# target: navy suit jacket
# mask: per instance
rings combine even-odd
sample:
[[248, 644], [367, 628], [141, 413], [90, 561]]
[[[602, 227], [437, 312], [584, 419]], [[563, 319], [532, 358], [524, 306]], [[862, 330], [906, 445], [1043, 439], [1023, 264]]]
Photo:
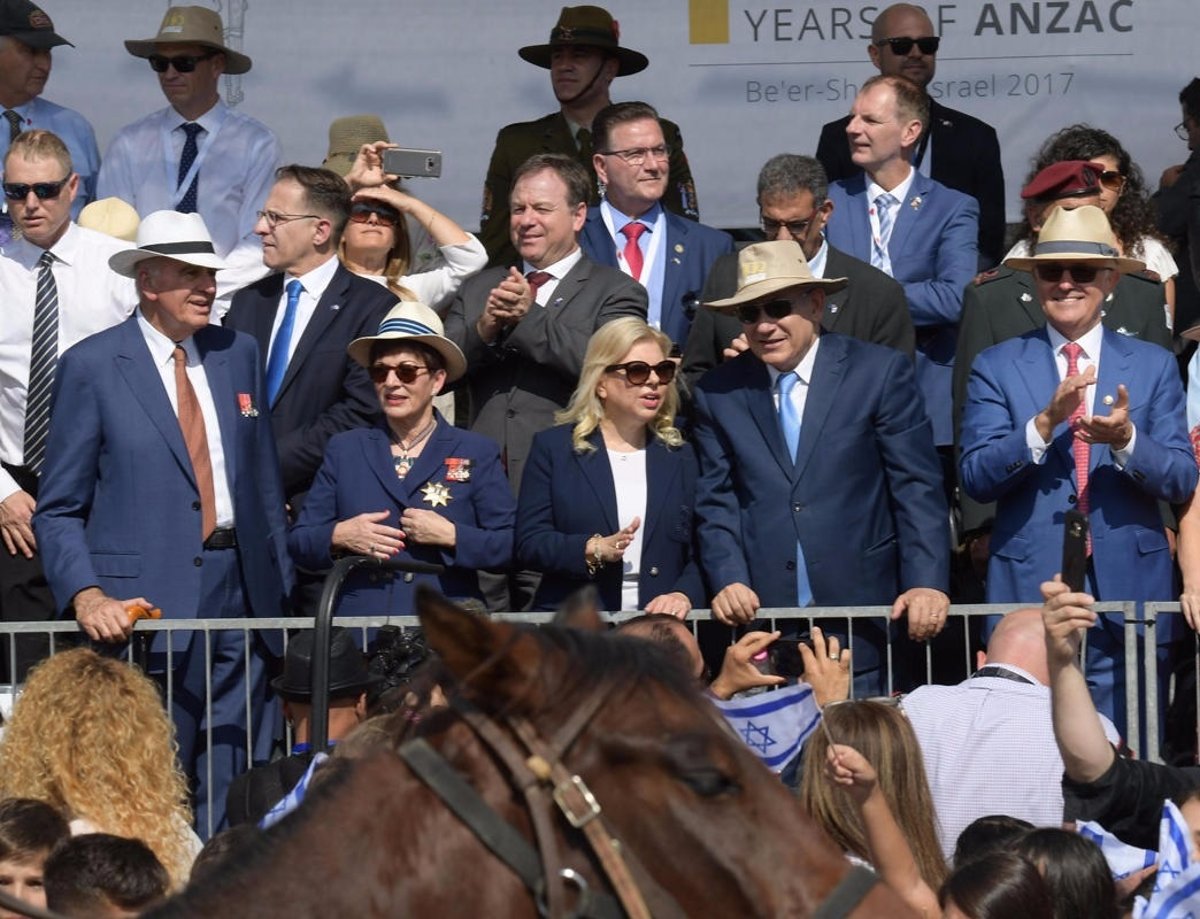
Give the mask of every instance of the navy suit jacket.
[[[378, 419], [378, 399], [364, 369], [346, 355], [346, 346], [357, 337], [376, 335], [381, 319], [398, 300], [390, 290], [374, 281], [357, 276], [339, 265], [295, 348], [270, 415], [276, 439], [287, 499], [296, 514], [321, 462], [328, 438], [341, 431], [372, 424]], [[275, 273], [236, 293], [223, 325], [251, 334], [257, 340], [264, 372], [277, 310], [281, 308], [284, 274]]]
[[[975, 200], [917, 173], [895, 220], [888, 247], [894, 279], [902, 284], [916, 331], [918, 380], [932, 423], [936, 444], [952, 444], [951, 406], [952, 370], [964, 289], [976, 273], [978, 254], [976, 241], [979, 209]], [[861, 174], [829, 185], [829, 197], [836, 207], [825, 231], [830, 244], [859, 259], [870, 263], [872, 246], [866, 176]]]
[[[1051, 579], [1060, 568], [1064, 513], [1075, 506], [1077, 487], [1069, 424], [1059, 424], [1042, 463], [1034, 464], [1026, 440], [1026, 423], [1045, 408], [1060, 382], [1046, 329], [1039, 329], [982, 351], [975, 359], [970, 376], [962, 429], [961, 483], [976, 501], [997, 501], [987, 584], [987, 602], [1037, 603], [1040, 583]], [[1123, 336], [1105, 328], [1095, 391], [1095, 409], [1104, 414], [1103, 397], [1117, 397], [1118, 383], [1127, 386], [1136, 437], [1130, 462], [1124, 469], [1118, 468], [1108, 447], [1092, 446], [1089, 465], [1090, 523], [1098, 600], [1172, 600], [1172, 562], [1157, 501], [1180, 503], [1190, 496], [1197, 485], [1197, 469], [1186, 426], [1183, 392], [1174, 355], [1159, 346]]]
[[[706, 278], [714, 262], [722, 255], [733, 252], [733, 240], [729, 234], [684, 218], [665, 210], [666, 242], [659, 250], [665, 258], [661, 304], [661, 329], [682, 350], [698, 307]], [[578, 242], [586, 255], [595, 262], [614, 268], [618, 267], [617, 250], [602, 217], [599, 206], [590, 209]], [[648, 264], [642, 273], [648, 278]]]
[[[414, 614], [416, 583], [426, 582], [450, 598], [479, 597], [476, 569], [504, 569], [511, 561], [515, 503], [502, 468], [497, 444], [489, 438], [453, 427], [438, 414], [438, 425], [404, 480], [396, 476], [388, 434], [381, 425], [334, 435], [301, 513], [287, 540], [296, 561], [302, 567], [318, 570], [331, 566], [331, 537], [335, 523], [367, 512], [390, 511], [384, 524], [400, 528], [399, 518], [406, 507], [433, 510], [456, 524], [456, 547], [448, 548], [409, 543], [393, 559], [419, 561], [447, 566], [441, 576], [404, 574], [359, 570], [348, 578], [335, 611], [342, 615]], [[457, 481], [447, 462], [451, 457], [469, 461], [466, 481]], [[447, 504], [432, 505], [427, 488], [442, 484], [451, 494]]]
[[822, 334], [807, 397], [795, 462], [786, 453], [766, 366], [749, 351], [711, 370], [697, 384], [695, 440], [701, 472], [696, 493], [701, 567], [713, 592], [738, 581], [751, 587], [766, 607], [790, 607], [797, 603], [795, 542], [802, 544], [814, 601], [818, 605], [891, 604], [902, 591], [913, 587], [948, 588], [949, 567], [948, 513], [928, 419], [916, 390], [911, 360], [893, 349], [826, 332]]
[[[1006, 227], [1004, 181], [999, 143], [995, 128], [977, 118], [947, 107], [930, 99], [930, 155], [932, 159], [931, 178], [948, 187], [972, 196], [978, 202], [980, 215], [978, 239], [982, 268], [998, 264], [1003, 256]], [[849, 115], [823, 126], [815, 157], [824, 165], [830, 183], [856, 175], [861, 169], [852, 162], [846, 131]]]
[[34, 525], [48, 581], [60, 608], [66, 610], [77, 592], [93, 585], [119, 600], [141, 596], [162, 609], [165, 618], [286, 615], [292, 570], [287, 551], [283, 496], [256, 345], [251, 338], [217, 326], [204, 327], [194, 335], [217, 412], [226, 471], [233, 502], [241, 568], [249, 610], [199, 610], [202, 550], [199, 494], [178, 419], [135, 316], [81, 342], [62, 355], [56, 373], [54, 408]]
[[[572, 445], [573, 425], [567, 423], [535, 435], [520, 491], [516, 545], [519, 566], [544, 572], [534, 600], [534, 609], [558, 609], [570, 594], [593, 580], [606, 610], [621, 609], [621, 566], [605, 565], [594, 579], [588, 573], [585, 555], [586, 542], [595, 534], [612, 535], [631, 521], [618, 519], [617, 499], [610, 462], [599, 431], [588, 438], [596, 449], [579, 454]], [[638, 609], [659, 595], [677, 591], [687, 594], [694, 607], [702, 607], [707, 599], [693, 553], [693, 519], [697, 470], [695, 456], [689, 444], [671, 449], [651, 435], [646, 446], [647, 502], [638, 535], [643, 541], [639, 581]]]

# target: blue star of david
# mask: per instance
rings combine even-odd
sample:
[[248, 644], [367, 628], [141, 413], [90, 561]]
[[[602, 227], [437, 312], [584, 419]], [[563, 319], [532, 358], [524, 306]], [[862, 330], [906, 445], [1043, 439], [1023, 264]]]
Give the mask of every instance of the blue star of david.
[[760, 727], [749, 721], [746, 726], [740, 732], [746, 744], [762, 755], [766, 755], [770, 747], [778, 743], [769, 735], [769, 726]]

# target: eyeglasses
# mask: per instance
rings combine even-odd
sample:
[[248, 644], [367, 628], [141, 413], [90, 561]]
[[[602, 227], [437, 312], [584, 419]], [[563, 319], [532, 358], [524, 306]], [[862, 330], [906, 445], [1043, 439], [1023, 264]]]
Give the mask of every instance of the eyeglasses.
[[909, 54], [915, 44], [923, 55], [932, 55], [937, 53], [940, 43], [940, 36], [928, 36], [919, 38], [901, 37], [880, 39], [874, 43], [878, 46], [889, 45], [894, 55], [905, 56]]
[[177, 73], [192, 73], [199, 62], [213, 58], [221, 52], [212, 51], [201, 55], [185, 55], [173, 57], [168, 57], [161, 55], [149, 55], [148, 60], [153, 70], [158, 73], [165, 73], [172, 65]]
[[289, 214], [268, 210], [259, 210], [257, 213], [258, 218], [264, 220], [269, 228], [274, 229], [277, 225], [300, 219], [322, 219], [319, 215], [311, 214]]
[[621, 150], [600, 151], [603, 156], [617, 156], [631, 166], [641, 166], [649, 155], [658, 160], [668, 159], [671, 153], [671, 147], [665, 143], [652, 147], [640, 147]]
[[1174, 127], [1174, 132], [1179, 139], [1186, 141], [1189, 139], [1189, 134], [1186, 120], [1181, 122]]
[[631, 385], [644, 385], [649, 381], [651, 370], [655, 373], [660, 384], [668, 384], [673, 381], [676, 371], [676, 362], [669, 360], [665, 360], [657, 364], [651, 365], [643, 361], [632, 361], [621, 364], [608, 365], [605, 369], [605, 373], [614, 373], [623, 372]]
[[393, 372], [401, 384], [413, 384], [422, 373], [430, 372], [429, 367], [410, 363], [401, 363], [397, 365], [390, 365], [378, 363], [368, 367], [368, 373], [372, 382], [377, 385], [386, 383]]
[[356, 223], [368, 223], [372, 213], [376, 216], [378, 224], [386, 228], [393, 228], [399, 223], [399, 214], [393, 209], [378, 205], [357, 203], [352, 206], [349, 221]]
[[778, 321], [792, 314], [794, 305], [791, 299], [782, 298], [761, 303], [753, 303], [737, 306], [735, 313], [739, 321], [743, 324], [757, 324], [760, 320], [760, 314], [765, 313], [769, 321]]
[[765, 235], [772, 239], [777, 238], [780, 230], [785, 228], [790, 236], [797, 239], [805, 236], [813, 222], [815, 214], [807, 219], [799, 221], [782, 222], [760, 216], [760, 225]]
[[1097, 266], [1077, 264], [1037, 264], [1034, 268], [1035, 275], [1042, 281], [1048, 283], [1060, 283], [1065, 274], [1069, 274], [1074, 282], [1080, 284], [1089, 284], [1094, 282], [1099, 272], [1106, 269]]
[[40, 200], [56, 199], [71, 177], [69, 176], [57, 182], [19, 183], [3, 183], [4, 196], [10, 200], [19, 201], [25, 200], [31, 191]]
[[1110, 191], [1121, 192], [1125, 186], [1127, 180], [1125, 176], [1118, 171], [1110, 170], [1105, 170], [1100, 174], [1099, 179], [1102, 186]]

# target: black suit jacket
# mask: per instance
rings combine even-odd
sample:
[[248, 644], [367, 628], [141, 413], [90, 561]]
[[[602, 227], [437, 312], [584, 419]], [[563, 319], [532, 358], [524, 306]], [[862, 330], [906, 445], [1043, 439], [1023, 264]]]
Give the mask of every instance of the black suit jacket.
[[[942, 184], [975, 197], [980, 207], [978, 246], [981, 266], [998, 265], [1003, 256], [1006, 226], [1004, 184], [998, 139], [994, 128], [977, 118], [949, 108], [930, 99], [932, 178]], [[857, 174], [862, 170], [852, 162], [845, 130], [850, 118], [846, 116], [823, 126], [815, 156], [823, 166], [831, 183]]]
[[[902, 286], [883, 272], [829, 245], [824, 274], [828, 278], [847, 277], [850, 283], [842, 290], [827, 296], [822, 321], [823, 329], [894, 348], [913, 358], [915, 349], [915, 333]], [[735, 316], [701, 307], [697, 312], [687, 341], [683, 359], [683, 372], [690, 385], [708, 370], [722, 362], [722, 352], [743, 330]], [[702, 301], [708, 302], [733, 296], [737, 285], [737, 257], [736, 253], [722, 256], [714, 263], [704, 286]]]
[[[336, 432], [372, 425], [378, 416], [378, 400], [366, 372], [346, 354], [347, 345], [356, 338], [376, 334], [382, 318], [398, 300], [387, 288], [371, 280], [359, 277], [339, 265], [300, 339], [287, 368], [271, 418], [283, 476], [285, 494], [296, 515], [323, 459], [326, 442]], [[264, 370], [269, 353], [272, 327], [283, 296], [283, 274], [273, 274], [236, 293], [223, 324], [256, 337]]]
[[[979, 353], [996, 344], [1044, 327], [1046, 320], [1037, 297], [1031, 273], [1002, 267], [977, 278], [965, 290], [954, 366], [953, 403], [955, 439], [958, 443], [972, 364]], [[1166, 324], [1164, 287], [1161, 283], [1141, 275], [1126, 275], [1121, 278], [1102, 310], [1102, 324], [1117, 333], [1172, 348], [1172, 335]], [[979, 504], [962, 492], [960, 499], [963, 531], [968, 533], [989, 526], [994, 515], [995, 504]]]

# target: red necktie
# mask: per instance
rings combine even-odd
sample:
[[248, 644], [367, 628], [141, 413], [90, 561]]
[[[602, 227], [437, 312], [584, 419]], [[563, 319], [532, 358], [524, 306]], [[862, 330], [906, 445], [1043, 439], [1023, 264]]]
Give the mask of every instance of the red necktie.
[[643, 258], [639, 243], [639, 238], [647, 229], [646, 225], [636, 221], [631, 221], [621, 228], [620, 233], [625, 236], [627, 241], [623, 251], [625, 260], [630, 270], [631, 277], [635, 280], [640, 280], [643, 267]]
[[549, 272], [541, 271], [533, 271], [526, 274], [526, 279], [529, 284], [531, 289], [531, 294], [535, 304], [537, 301], [537, 295], [540, 288], [554, 278]]
[[[1072, 449], [1075, 467], [1077, 490], [1077, 509], [1084, 517], [1089, 517], [1089, 496], [1088, 487], [1090, 448], [1089, 444], [1073, 436], [1072, 441]], [[1078, 362], [1082, 352], [1081, 346], [1073, 342], [1068, 342], [1061, 349], [1067, 358], [1067, 377], [1077, 376], [1080, 372]], [[1083, 397], [1069, 419], [1073, 435], [1078, 423], [1086, 411], [1086, 397]], [[1090, 556], [1092, 548], [1091, 536], [1089, 528], [1087, 540], [1087, 551]]]

